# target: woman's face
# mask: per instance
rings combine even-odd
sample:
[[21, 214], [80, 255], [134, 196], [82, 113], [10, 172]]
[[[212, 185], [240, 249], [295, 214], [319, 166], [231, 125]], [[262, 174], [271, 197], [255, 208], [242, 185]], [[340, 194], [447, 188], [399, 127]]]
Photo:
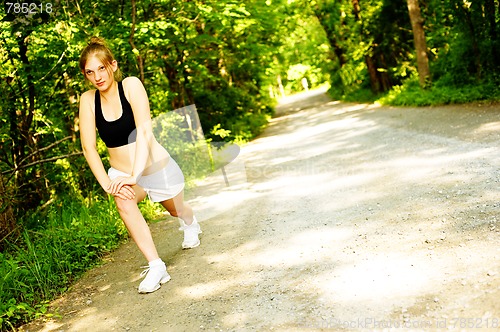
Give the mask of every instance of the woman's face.
[[[85, 65], [84, 74], [87, 79], [93, 84], [95, 88], [102, 92], [107, 91], [111, 87], [114, 82], [114, 76], [108, 70], [104, 64], [97, 57], [93, 55], [88, 58]], [[114, 73], [117, 69], [117, 63], [115, 59], [111, 63], [111, 68]]]

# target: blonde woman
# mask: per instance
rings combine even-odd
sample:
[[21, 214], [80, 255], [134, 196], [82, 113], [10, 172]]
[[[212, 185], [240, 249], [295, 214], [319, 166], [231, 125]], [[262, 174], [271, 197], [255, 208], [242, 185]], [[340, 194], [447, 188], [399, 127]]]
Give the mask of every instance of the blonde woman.
[[[148, 97], [142, 82], [134, 77], [128, 77], [121, 81], [119, 67], [110, 49], [102, 38], [93, 37], [80, 56], [79, 65], [84, 77], [96, 88], [81, 94], [79, 116], [82, 149], [89, 166], [100, 185], [107, 193], [113, 195], [120, 215], [131, 236], [147, 260], [149, 268], [140, 275], [147, 275], [138, 287], [139, 293], [148, 293], [156, 291], [164, 283], [170, 280], [165, 264], [159, 256], [154, 243], [148, 226], [138, 207], [138, 203], [148, 196], [152, 202], [158, 202], [173, 216], [179, 218], [184, 235], [183, 248], [194, 248], [200, 244], [199, 237], [201, 230], [191, 208], [184, 200], [184, 177], [178, 165], [170, 156], [166, 149], [158, 143], [153, 135]], [[109, 155], [110, 169], [106, 171], [96, 148], [96, 128], [107, 147]]]

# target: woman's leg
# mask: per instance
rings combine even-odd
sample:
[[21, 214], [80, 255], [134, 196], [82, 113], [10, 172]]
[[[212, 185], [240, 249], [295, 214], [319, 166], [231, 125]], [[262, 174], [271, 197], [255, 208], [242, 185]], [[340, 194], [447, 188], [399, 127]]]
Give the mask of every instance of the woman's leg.
[[118, 211], [131, 236], [147, 260], [149, 262], [150, 262], [159, 258], [159, 256], [154, 243], [152, 237], [149, 227], [146, 222], [139, 209], [138, 204], [141, 201], [146, 197], [146, 193], [140, 186], [133, 186], [136, 194], [136, 200], [125, 200], [114, 196]]
[[120, 215], [131, 236], [148, 262], [148, 268], [140, 274], [145, 277], [138, 287], [139, 293], [150, 293], [155, 291], [160, 288], [161, 284], [168, 282], [170, 280], [170, 276], [166, 270], [166, 264], [160, 259], [149, 228], [137, 204], [146, 197], [146, 193], [140, 186], [134, 186], [136, 196], [136, 200], [127, 200], [121, 199], [115, 196], [115, 201]]
[[183, 220], [187, 225], [191, 225], [193, 222], [193, 211], [191, 207], [184, 200], [184, 191], [182, 190], [178, 195], [171, 199], [166, 200], [161, 202], [162, 206], [174, 217], [177, 217]]
[[196, 220], [191, 207], [184, 200], [184, 193], [182, 190], [178, 195], [171, 199], [166, 200], [161, 202], [161, 203], [173, 217], [179, 217], [181, 225], [180, 230], [184, 230], [184, 239], [182, 245], [184, 249], [194, 248], [200, 245], [199, 234], [202, 232], [200, 226]]

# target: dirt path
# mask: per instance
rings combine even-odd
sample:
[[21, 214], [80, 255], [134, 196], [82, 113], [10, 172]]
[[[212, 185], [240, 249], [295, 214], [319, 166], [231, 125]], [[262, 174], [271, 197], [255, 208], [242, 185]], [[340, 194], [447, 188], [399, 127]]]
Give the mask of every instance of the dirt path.
[[53, 303], [63, 317], [23, 327], [23, 331], [277, 331], [402, 329], [426, 330], [499, 330], [500, 317], [500, 105], [476, 105], [423, 108], [391, 108], [331, 102], [324, 94], [310, 93], [306, 99], [290, 99], [280, 105], [277, 115], [263, 135], [243, 148], [241, 156], [227, 170], [232, 187], [224, 188], [221, 175], [216, 175], [190, 193], [191, 201], [203, 221], [202, 246], [193, 250], [181, 251], [177, 221], [170, 219], [152, 226], [161, 256], [167, 263], [172, 280], [154, 294], [137, 295], [142, 258], [135, 245], [128, 243], [111, 255], [106, 264], [91, 271], [63, 298]]

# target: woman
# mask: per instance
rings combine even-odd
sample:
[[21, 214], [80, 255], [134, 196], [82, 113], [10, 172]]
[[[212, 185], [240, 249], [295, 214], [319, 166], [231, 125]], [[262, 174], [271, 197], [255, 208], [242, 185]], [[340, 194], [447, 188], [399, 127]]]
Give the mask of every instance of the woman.
[[[107, 193], [113, 195], [120, 215], [131, 236], [147, 260], [149, 267], [140, 276], [147, 275], [139, 286], [139, 293], [149, 293], [159, 289], [162, 284], [170, 280], [165, 264], [159, 257], [148, 226], [137, 205], [141, 201], [148, 195], [153, 202], [160, 202], [172, 216], [179, 218], [184, 235], [183, 248], [194, 248], [200, 244], [198, 236], [201, 230], [191, 208], [184, 200], [184, 178], [181, 170], [165, 149], [153, 137], [148, 97], [144, 87], [139, 79], [130, 76], [120, 82], [120, 73], [117, 62], [103, 39], [94, 37], [80, 55], [79, 66], [85, 77], [95, 88], [82, 94], [80, 101], [79, 119], [83, 153], [96, 179]], [[111, 167], [107, 173], [96, 147], [96, 128], [107, 147]]]

